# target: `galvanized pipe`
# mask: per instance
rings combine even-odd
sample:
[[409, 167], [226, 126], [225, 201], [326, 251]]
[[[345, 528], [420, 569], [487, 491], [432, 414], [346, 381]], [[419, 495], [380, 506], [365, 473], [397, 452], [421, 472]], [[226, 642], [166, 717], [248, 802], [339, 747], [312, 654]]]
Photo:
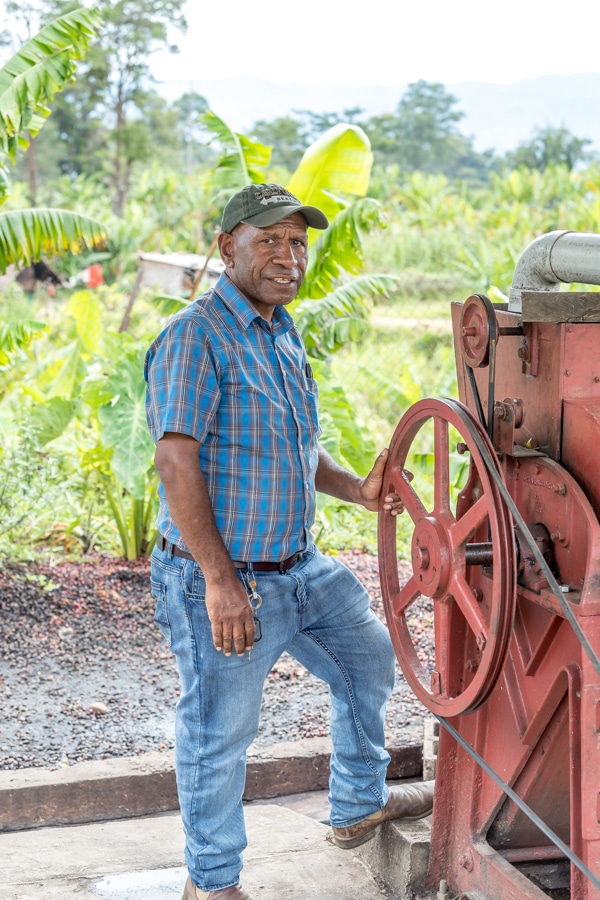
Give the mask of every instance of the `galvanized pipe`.
[[521, 256], [515, 269], [509, 297], [509, 311], [521, 313], [521, 292], [525, 290], [538, 291], [557, 290], [560, 282], [568, 283], [577, 282], [585, 284], [600, 284], [600, 235], [592, 233], [580, 233], [569, 231], [554, 231], [541, 236], [530, 243]]

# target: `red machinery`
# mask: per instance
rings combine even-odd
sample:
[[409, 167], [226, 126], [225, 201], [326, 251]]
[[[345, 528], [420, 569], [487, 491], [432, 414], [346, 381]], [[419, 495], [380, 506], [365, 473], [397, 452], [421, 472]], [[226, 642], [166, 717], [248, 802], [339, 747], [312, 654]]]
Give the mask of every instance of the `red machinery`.
[[[600, 416], [600, 294], [551, 291], [559, 280], [599, 283], [600, 236], [556, 233], [533, 243], [535, 259], [519, 263], [510, 307], [494, 305], [481, 294], [451, 305], [460, 400], [423, 400], [407, 411], [392, 438], [384, 492], [397, 490], [412, 521], [412, 575], [404, 586], [398, 576], [396, 518], [380, 511], [380, 579], [390, 632], [406, 679], [426, 707], [442, 719], [428, 877], [432, 886], [446, 879], [450, 892], [467, 900], [600, 900]], [[404, 474], [415, 449], [422, 453], [428, 428], [434, 453], [433, 496]], [[421, 642], [423, 619], [433, 618], [435, 652], [429, 658]], [[584, 255], [583, 266], [559, 258], [571, 240]], [[467, 474], [456, 491], [453, 483], [461, 462]]]

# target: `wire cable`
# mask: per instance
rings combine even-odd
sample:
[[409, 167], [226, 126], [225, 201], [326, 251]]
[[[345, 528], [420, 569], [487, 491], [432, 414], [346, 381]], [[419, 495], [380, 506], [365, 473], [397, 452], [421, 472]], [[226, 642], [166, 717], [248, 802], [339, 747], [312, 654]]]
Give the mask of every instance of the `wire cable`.
[[521, 810], [564, 854], [589, 880], [600, 891], [600, 880], [587, 866], [543, 821], [485, 761], [477, 752], [446, 719], [435, 714], [440, 723], [452, 736], [472, 757], [478, 764]]

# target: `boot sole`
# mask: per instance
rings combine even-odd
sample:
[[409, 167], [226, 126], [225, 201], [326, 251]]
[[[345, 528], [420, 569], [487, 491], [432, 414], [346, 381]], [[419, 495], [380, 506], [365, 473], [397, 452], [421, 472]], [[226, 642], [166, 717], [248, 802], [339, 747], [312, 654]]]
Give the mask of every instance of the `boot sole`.
[[[338, 837], [333, 831], [327, 836], [328, 841], [341, 849], [353, 849], [366, 843], [374, 838], [378, 830], [386, 822], [381, 822], [374, 828], [361, 835], [346, 839]], [[395, 819], [385, 821], [401, 821], [406, 822], [417, 821], [431, 815], [433, 810], [431, 809], [417, 816], [407, 816]]]

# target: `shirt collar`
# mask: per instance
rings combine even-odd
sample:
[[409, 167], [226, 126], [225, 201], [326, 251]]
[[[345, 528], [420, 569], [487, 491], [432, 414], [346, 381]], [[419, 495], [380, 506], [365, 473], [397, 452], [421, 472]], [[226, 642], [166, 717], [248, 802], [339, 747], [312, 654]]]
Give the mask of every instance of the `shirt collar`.
[[[248, 329], [252, 322], [257, 319], [268, 325], [262, 318], [254, 306], [236, 286], [224, 271], [219, 278], [214, 288], [215, 292], [239, 323], [242, 328]], [[274, 309], [271, 325], [271, 329], [274, 334], [282, 334], [288, 331], [293, 325], [293, 319], [282, 305], [277, 305]]]

